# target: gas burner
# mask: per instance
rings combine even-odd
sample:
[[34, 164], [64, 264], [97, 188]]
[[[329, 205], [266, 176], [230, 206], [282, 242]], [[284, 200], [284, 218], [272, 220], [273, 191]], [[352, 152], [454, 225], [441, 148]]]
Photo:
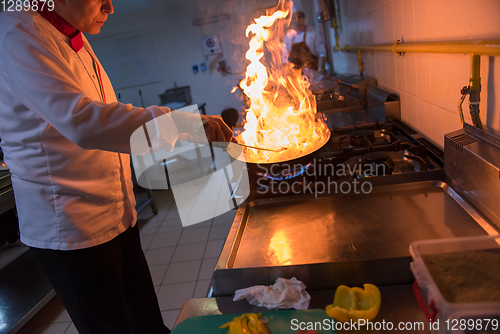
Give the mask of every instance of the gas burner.
[[312, 161], [312, 165], [296, 168], [275, 175], [274, 171], [263, 170], [259, 173], [255, 170], [249, 170], [250, 192], [253, 197], [276, 196], [276, 187], [280, 187], [278, 194], [283, 195], [292, 195], [310, 184], [341, 182], [364, 178], [371, 178], [372, 182], [383, 184], [384, 180], [398, 181], [403, 180], [417, 180], [426, 175], [440, 175], [443, 171], [443, 157], [439, 153], [439, 149], [432, 146], [428, 141], [424, 141], [417, 133], [399, 120], [384, 123], [366, 124], [355, 127], [333, 128], [331, 139], [319, 153], [318, 157]]
[[393, 161], [389, 152], [383, 151], [376, 151], [364, 155], [363, 157], [362, 174], [365, 176], [375, 176], [392, 174], [395, 165]]
[[380, 130], [362, 129], [364, 130], [357, 130], [349, 132], [347, 135], [335, 137], [338, 142], [338, 146], [342, 154], [351, 156], [356, 155], [362, 155], [374, 151], [396, 151], [400, 142], [400, 139], [390, 131], [384, 129]]
[[375, 130], [366, 129], [364, 130], [358, 130], [350, 132], [347, 136], [347, 140], [351, 146], [364, 146], [366, 143], [365, 139], [366, 140], [371, 143], [375, 142]]
[[311, 162], [306, 165], [300, 165], [294, 169], [290, 169], [284, 170], [277, 174], [257, 172], [257, 177], [261, 177], [266, 179], [280, 181], [285, 180], [289, 180], [297, 177], [301, 175], [307, 170], [312, 167], [314, 166]]

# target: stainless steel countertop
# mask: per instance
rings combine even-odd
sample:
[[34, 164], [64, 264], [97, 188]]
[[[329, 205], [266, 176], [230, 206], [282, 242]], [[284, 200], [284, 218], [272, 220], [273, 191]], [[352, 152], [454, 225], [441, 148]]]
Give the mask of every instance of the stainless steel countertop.
[[478, 235], [485, 234], [484, 230], [460, 206], [449, 194], [445, 186], [439, 183], [397, 186], [375, 189], [371, 194], [365, 195], [330, 196], [321, 198], [293, 197], [271, 202], [254, 202], [248, 215], [234, 261], [228, 263], [228, 268], [248, 268], [265, 266], [290, 265], [377, 259], [404, 256], [409, 256], [409, 246], [413, 241], [426, 239]]
[[327, 114], [328, 119], [327, 124], [331, 127], [341, 128], [346, 127], [367, 124], [372, 124], [378, 121], [382, 121], [382, 119], [378, 119], [376, 115], [366, 108], [362, 108], [343, 112], [339, 112], [335, 110], [329, 111], [321, 111]]
[[409, 247], [412, 242], [419, 240], [481, 235], [495, 232], [487, 220], [443, 181], [426, 181], [374, 187], [373, 192], [369, 194], [324, 196], [316, 198], [312, 195], [285, 196], [251, 201], [239, 208], [212, 278], [214, 296], [232, 295], [235, 290], [259, 284], [272, 285], [278, 277], [290, 278], [295, 277], [303, 281], [310, 290], [322, 290], [335, 289], [339, 284], [358, 285], [368, 282], [381, 286], [412, 283], [413, 277], [408, 267], [411, 260]]

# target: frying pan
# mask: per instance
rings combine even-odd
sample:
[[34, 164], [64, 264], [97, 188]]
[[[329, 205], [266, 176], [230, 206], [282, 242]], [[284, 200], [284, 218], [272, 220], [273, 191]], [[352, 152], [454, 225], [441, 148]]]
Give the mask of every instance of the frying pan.
[[[328, 130], [327, 135], [322, 142], [318, 144], [317, 148], [313, 151], [304, 155], [299, 156], [292, 159], [278, 161], [274, 161], [250, 162], [246, 161], [246, 164], [249, 170], [256, 172], [264, 173], [268, 173], [272, 171], [273, 174], [277, 173], [281, 173], [288, 170], [293, 167], [298, 165], [305, 166], [311, 162], [320, 152], [322, 148], [326, 146], [329, 141], [331, 134], [330, 130]], [[234, 156], [231, 151], [228, 151], [232, 158], [242, 161], [239, 157]]]
[[[299, 156], [292, 159], [276, 161], [249, 162], [239, 158], [240, 156], [241, 150], [228, 150], [229, 155], [233, 159], [245, 162], [249, 171], [254, 172], [267, 173], [271, 172], [274, 174], [279, 174], [291, 169], [295, 166], [306, 166], [320, 153], [321, 149], [325, 147], [329, 141], [331, 134], [330, 130], [328, 130], [327, 135], [314, 151]], [[179, 139], [188, 141], [207, 145], [206, 138], [203, 144], [202, 139], [191, 137], [185, 134], [179, 135]], [[216, 143], [211, 143], [213, 146], [228, 149], [228, 143], [222, 142]]]

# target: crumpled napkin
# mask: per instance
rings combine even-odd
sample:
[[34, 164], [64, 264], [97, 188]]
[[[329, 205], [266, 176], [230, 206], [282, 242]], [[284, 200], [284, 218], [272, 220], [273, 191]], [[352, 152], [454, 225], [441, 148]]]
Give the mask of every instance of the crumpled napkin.
[[262, 306], [272, 310], [273, 308], [286, 309], [292, 308], [299, 309], [307, 309], [310, 302], [310, 295], [307, 293], [305, 284], [294, 277], [290, 279], [278, 278], [272, 286], [268, 286], [260, 285], [242, 289], [236, 290], [233, 301], [237, 301], [246, 298], [251, 305]]

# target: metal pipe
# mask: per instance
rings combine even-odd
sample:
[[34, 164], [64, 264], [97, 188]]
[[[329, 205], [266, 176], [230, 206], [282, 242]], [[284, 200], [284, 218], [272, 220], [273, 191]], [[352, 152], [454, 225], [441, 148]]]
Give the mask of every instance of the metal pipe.
[[333, 48], [331, 47], [331, 43], [328, 25], [327, 26], [327, 21], [320, 22], [321, 26], [322, 25], [323, 30], [322, 31], [324, 36], [324, 40], [326, 52], [326, 60], [330, 66], [330, 71], [329, 76], [333, 71], [333, 61], [332, 52]]
[[337, 18], [337, 7], [334, 1], [332, 1], [333, 9], [333, 14], [331, 22], [331, 28], [335, 29], [334, 30], [335, 42], [335, 48], [338, 49], [339, 47], [339, 35], [338, 30], [339, 28]]
[[472, 90], [476, 90], [480, 89], [481, 85], [480, 80], [480, 55], [472, 54], [471, 57], [471, 70], [470, 85], [470, 89]]
[[331, 26], [334, 30], [335, 42], [335, 47], [338, 51], [339, 47], [339, 39], [337, 19], [332, 17]]
[[373, 51], [392, 52], [400, 54], [408, 52], [421, 53], [448, 53], [471, 54], [471, 74], [469, 82], [469, 87], [465, 87], [467, 90], [462, 92], [462, 97], [459, 103], [459, 109], [462, 123], [464, 123], [463, 113], [461, 108], [465, 95], [469, 93], [469, 108], [474, 126], [483, 129], [479, 113], [480, 93], [481, 89], [480, 78], [480, 55], [496, 56], [500, 56], [500, 40], [486, 40], [446, 42], [408, 43], [401, 43], [397, 39], [394, 44], [381, 44], [357, 46], [346, 46], [342, 48], [337, 48], [338, 51], [358, 51], [358, 61], [361, 72], [362, 68], [362, 63], [360, 55], [360, 51]]
[[358, 50], [358, 64], [361, 78], [362, 76], [363, 78], [364, 67], [362, 59], [362, 56], [361, 51]]
[[364, 105], [360, 105], [358, 106], [354, 106], [350, 107], [340, 108], [329, 110], [327, 110], [319, 112], [321, 114], [332, 114], [346, 112], [350, 112], [352, 111], [366, 109], [366, 106]]
[[480, 55], [472, 54], [471, 57], [471, 75], [469, 83], [470, 92], [469, 93], [469, 107], [473, 124], [477, 127], [481, 129], [483, 128], [479, 113], [480, 113], [479, 107], [481, 86], [480, 79]]
[[338, 51], [378, 51], [399, 53], [399, 54], [408, 52], [423, 53], [449, 53], [470, 54], [481, 55], [500, 56], [500, 40], [477, 40], [475, 41], [438, 42], [414, 43], [401, 43], [397, 41], [393, 44], [386, 44], [364, 45], [352, 46], [346, 45], [345, 47], [337, 48]]
[[317, 12], [316, 16], [320, 30], [320, 34], [325, 44], [326, 54], [326, 61], [333, 69], [333, 63], [332, 52], [333, 48], [331, 46], [329, 25], [331, 27], [331, 23], [327, 25], [327, 21], [331, 20], [329, 13], [328, 7], [325, 0], [315, 0], [315, 8]]
[[336, 0], [336, 12], [335, 14], [339, 13], [338, 14], [337, 16], [336, 14], [336, 16], [338, 20], [338, 27], [339, 27], [341, 31], [342, 29], [342, 21], [341, 17], [340, 4], [339, 0]]
[[393, 50], [393, 45], [391, 44], [379, 44], [375, 45], [357, 46], [352, 46], [346, 45], [343, 47], [337, 48], [337, 51], [377, 51], [392, 52]]

